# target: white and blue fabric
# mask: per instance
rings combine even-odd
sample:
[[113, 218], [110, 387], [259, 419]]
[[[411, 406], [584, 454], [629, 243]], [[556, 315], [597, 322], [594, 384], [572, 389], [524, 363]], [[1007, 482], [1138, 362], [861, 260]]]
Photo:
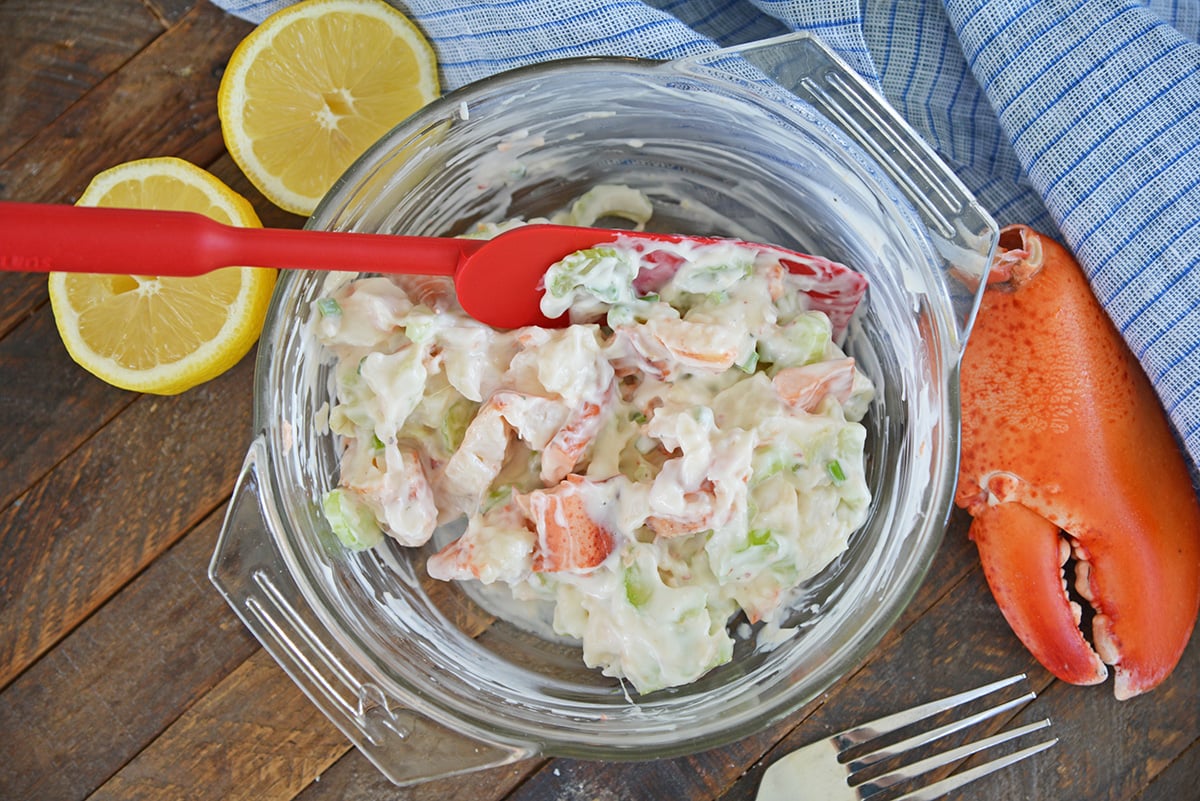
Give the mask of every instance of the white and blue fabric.
[[[1200, 464], [1200, 43], [1200, 0], [645, 0], [395, 0], [394, 4], [417, 22], [436, 48], [446, 90], [524, 64], [580, 55], [624, 55], [670, 59], [803, 29], [817, 35], [880, 91], [924, 137], [1002, 225], [1022, 222], [1065, 241], [1081, 261], [1099, 298], [1151, 378], [1193, 463]], [[216, 5], [255, 23], [288, 4], [290, 0], [212, 0]]]

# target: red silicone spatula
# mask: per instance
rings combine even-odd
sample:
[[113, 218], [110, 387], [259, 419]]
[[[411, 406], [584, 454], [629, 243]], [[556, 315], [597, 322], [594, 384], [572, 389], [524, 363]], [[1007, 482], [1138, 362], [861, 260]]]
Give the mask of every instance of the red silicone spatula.
[[452, 276], [462, 308], [477, 320], [503, 329], [531, 325], [563, 325], [567, 320], [550, 321], [540, 312], [541, 279], [548, 267], [573, 252], [628, 236], [658, 242], [685, 239], [672, 235], [552, 225], [530, 225], [515, 228], [488, 240], [237, 227], [221, 224], [197, 213], [0, 202], [0, 269], [9, 271], [109, 273], [188, 277], [231, 266], [243, 266]]

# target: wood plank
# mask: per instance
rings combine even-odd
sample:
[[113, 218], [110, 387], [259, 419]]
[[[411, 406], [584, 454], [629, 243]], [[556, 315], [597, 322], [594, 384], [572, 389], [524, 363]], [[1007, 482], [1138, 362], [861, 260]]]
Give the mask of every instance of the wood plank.
[[81, 368], [70, 358], [60, 340], [49, 307], [44, 307], [0, 341], [0, 423], [0, 431], [22, 433], [0, 438], [0, 509], [5, 508], [110, 420], [137, 399], [138, 395], [109, 386]]
[[0, 338], [5, 336], [18, 325], [25, 321], [42, 305], [47, 301], [46, 276], [21, 273], [2, 272], [0, 276]]
[[142, 0], [145, 7], [161, 21], [165, 27], [169, 27], [177, 22], [185, 16], [199, 3], [207, 0]]
[[155, 799], [201, 801], [288, 801], [325, 771], [352, 747], [338, 729], [310, 702], [264, 650], [259, 650], [182, 716], [166, 732], [94, 793], [91, 801], [135, 801]]
[[22, 675], [0, 695], [0, 732], [21, 732], [21, 737], [0, 737], [0, 798], [83, 799], [132, 759], [193, 704], [257, 650], [258, 646], [205, 576], [225, 512], [223, 505]]
[[296, 801], [374, 801], [391, 798], [402, 798], [406, 801], [442, 801], [446, 799], [461, 799], [473, 801], [497, 801], [504, 798], [534, 771], [545, 764], [546, 760], [530, 760], [446, 779], [431, 781], [400, 789], [394, 785], [356, 749], [352, 749], [318, 777], [296, 797]]
[[4, 198], [44, 202], [73, 202], [94, 174], [121, 161], [151, 156], [176, 155], [203, 165], [214, 160], [224, 151], [215, 104], [220, 77], [231, 51], [253, 27], [208, 3], [200, 2], [174, 26], [31, 139], [14, 157], [0, 163], [0, 185]]
[[[216, 91], [229, 53], [252, 27], [206, 3], [193, 0], [157, 0], [154, 15], [139, 0], [95, 0], [80, 4], [58, 0], [34, 11], [29, 1], [0, 4], [0, 23], [16, 37], [9, 51], [21, 55], [3, 60], [4, 69], [0, 76], [0, 199], [45, 202], [72, 202], [96, 173], [119, 162], [156, 155], [175, 154], [204, 163], [218, 158], [224, 152], [216, 112]], [[47, 301], [44, 276], [4, 273], [0, 275], [0, 337], [7, 333]], [[166, 22], [183, 21], [143, 53], [137, 53], [164, 30], [156, 15]], [[52, 108], [40, 109], [57, 98], [53, 86], [60, 84], [72, 90]], [[86, 31], [60, 43], [61, 31]], [[23, 149], [5, 146], [6, 140], [19, 136]], [[271, 205], [260, 199], [260, 207], [273, 214]], [[82, 70], [96, 73], [90, 77], [73, 74]], [[198, 64], [196, 53], [207, 54]], [[106, 73], [123, 67], [105, 80]]]
[[[107, 76], [163, 32], [164, 26], [139, 0], [8, 0], [0, 5], [0, 29], [5, 32], [4, 58], [0, 60], [0, 159], [1, 163]], [[5, 196], [4, 180], [0, 179], [0, 198]]]
[[143, 396], [0, 515], [0, 618], [0, 688], [9, 682], [230, 495], [250, 438], [253, 359], [249, 355], [235, 368], [211, 382], [174, 397]]
[[1179, 801], [1197, 793], [1197, 784], [1200, 779], [1200, 739], [1197, 739], [1187, 750], [1160, 772], [1148, 786], [1133, 797], [1132, 801]]

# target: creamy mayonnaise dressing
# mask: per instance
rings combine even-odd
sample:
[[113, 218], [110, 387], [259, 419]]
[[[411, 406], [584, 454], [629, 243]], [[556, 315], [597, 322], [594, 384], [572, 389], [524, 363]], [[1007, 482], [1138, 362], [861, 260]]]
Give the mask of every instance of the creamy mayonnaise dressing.
[[[466, 518], [465, 532], [426, 562], [430, 577], [505, 586], [515, 600], [552, 604], [555, 632], [580, 640], [585, 664], [629, 681], [640, 693], [690, 682], [732, 657], [733, 640], [727, 626], [740, 611], [752, 622], [778, 623], [791, 591], [846, 549], [848, 537], [865, 519], [870, 501], [863, 466], [864, 415], [875, 390], [838, 345], [866, 283], [855, 273], [825, 260], [738, 242], [642, 244], [621, 240], [573, 254], [548, 269], [542, 311], [551, 318], [567, 313], [571, 326], [497, 331], [472, 320], [458, 307], [448, 278], [368, 277], [333, 286], [315, 305], [315, 333], [334, 358], [335, 401], [328, 410], [328, 426], [344, 443], [339, 486], [326, 495], [323, 506], [332, 528], [349, 548], [371, 547], [389, 535], [408, 547], [424, 545], [439, 526]], [[598, 187], [553, 220], [583, 226], [616, 215], [643, 226], [653, 210], [642, 195], [625, 187]], [[483, 226], [474, 235], [489, 236], [520, 221]]]

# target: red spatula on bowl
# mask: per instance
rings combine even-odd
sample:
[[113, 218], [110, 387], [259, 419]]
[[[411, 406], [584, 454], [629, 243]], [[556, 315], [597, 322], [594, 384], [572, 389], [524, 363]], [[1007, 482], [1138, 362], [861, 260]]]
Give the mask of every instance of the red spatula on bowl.
[[681, 237], [613, 230], [551, 225], [519, 226], [490, 240], [239, 227], [226, 225], [194, 212], [185, 212], [0, 202], [0, 268], [7, 271], [112, 273], [188, 277], [231, 266], [452, 276], [462, 308], [479, 321], [501, 328], [556, 324], [540, 313], [541, 279], [548, 267], [573, 252], [628, 236], [657, 241], [678, 241]]
[[[234, 227], [191, 212], [0, 202], [0, 269], [8, 271], [106, 273], [188, 277], [231, 266], [452, 276], [462, 309], [479, 321], [502, 329], [530, 325], [566, 325], [566, 317], [551, 321], [541, 313], [542, 277], [551, 265], [576, 251], [624, 238], [654, 243], [688, 241], [712, 244], [716, 239], [620, 230], [537, 224], [516, 227], [489, 240], [302, 230]], [[788, 253], [787, 265], [791, 270], [835, 267], [861, 280], [845, 267], [800, 253]]]

